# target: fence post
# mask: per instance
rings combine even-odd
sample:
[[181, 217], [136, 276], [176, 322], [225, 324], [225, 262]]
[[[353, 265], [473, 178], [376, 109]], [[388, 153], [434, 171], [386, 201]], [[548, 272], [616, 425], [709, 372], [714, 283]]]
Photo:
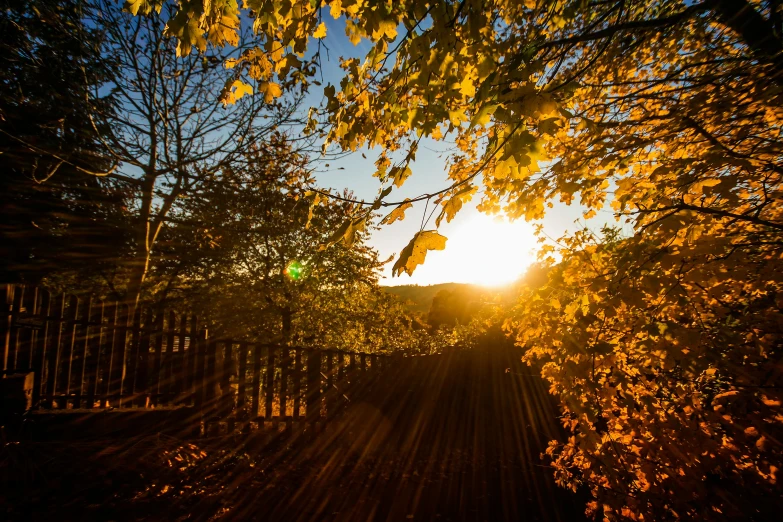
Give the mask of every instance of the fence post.
[[86, 303], [82, 311], [82, 316], [80, 321], [77, 316], [77, 323], [81, 328], [81, 333], [77, 339], [77, 343], [72, 352], [73, 370], [75, 381], [74, 385], [75, 389], [74, 396], [74, 408], [78, 409], [82, 407], [83, 392], [85, 388], [85, 379], [86, 361], [90, 339], [90, 320], [93, 313], [93, 297], [89, 295], [86, 299]]
[[306, 417], [308, 422], [315, 422], [320, 418], [321, 412], [321, 399], [322, 395], [321, 386], [321, 352], [318, 350], [312, 350], [308, 353], [307, 366], [307, 385], [306, 408]]
[[166, 322], [166, 349], [161, 355], [161, 381], [159, 385], [161, 395], [159, 400], [161, 404], [172, 404], [176, 396], [176, 365], [174, 348], [176, 337], [177, 316], [174, 310], [170, 310]]
[[[197, 393], [196, 376], [203, 374], [203, 367], [201, 373], [198, 373], [198, 354], [201, 349], [202, 341], [201, 335], [203, 333], [205, 341], [207, 333], [205, 329], [203, 332], [199, 332], [197, 318], [194, 313], [190, 318], [189, 343], [188, 350], [183, 352], [184, 360], [183, 387], [183, 398], [184, 402], [196, 405], [196, 397]], [[182, 330], [183, 332], [187, 327], [183, 325]], [[181, 345], [184, 351], [184, 340]]]

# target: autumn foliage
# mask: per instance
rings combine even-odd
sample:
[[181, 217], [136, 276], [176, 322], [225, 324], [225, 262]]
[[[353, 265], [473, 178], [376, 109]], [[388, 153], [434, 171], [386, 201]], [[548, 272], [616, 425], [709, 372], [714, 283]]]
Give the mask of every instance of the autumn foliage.
[[[528, 349], [525, 359], [539, 365], [560, 402], [570, 441], [548, 449], [559, 481], [566, 487], [589, 486], [595, 498], [588, 509], [611, 520], [766, 518], [763, 510], [778, 497], [783, 422], [781, 348], [783, 210], [782, 201], [783, 46], [780, 3], [755, 0], [664, 0], [589, 2], [574, 0], [291, 1], [253, 0], [245, 3], [259, 45], [229, 64], [234, 99], [256, 91], [270, 103], [283, 92], [276, 86], [309, 81], [303, 61], [308, 44], [326, 37], [325, 16], [340, 20], [351, 43], [370, 42], [365, 59], [345, 59], [342, 84], [324, 88], [325, 106], [311, 111], [307, 129], [347, 152], [367, 146], [380, 148], [376, 175], [382, 185], [378, 197], [348, 221], [334, 238], [351, 238], [379, 208], [392, 208], [386, 222], [401, 219], [413, 203], [424, 200], [441, 208], [435, 224], [451, 220], [464, 204], [480, 194], [480, 209], [532, 220], [541, 219], [554, 201], [581, 204], [587, 219], [609, 211], [629, 232], [580, 230], [554, 244], [544, 241], [541, 257], [547, 280], [527, 286], [507, 326]], [[165, 30], [180, 40], [177, 53], [232, 43], [241, 20], [237, 0], [182, 1]], [[454, 143], [444, 190], [403, 201], [391, 201], [390, 194], [410, 177], [420, 141], [425, 138]], [[430, 249], [443, 248], [446, 240], [434, 230], [420, 231], [403, 251], [394, 271], [411, 272]], [[128, 10], [149, 14], [161, 1], [130, 0]]]

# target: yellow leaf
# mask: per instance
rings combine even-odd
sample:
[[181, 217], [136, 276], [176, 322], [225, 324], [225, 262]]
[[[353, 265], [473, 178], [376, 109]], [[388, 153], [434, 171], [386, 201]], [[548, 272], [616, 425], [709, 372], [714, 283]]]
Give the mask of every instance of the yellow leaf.
[[455, 127], [459, 127], [462, 122], [468, 119], [464, 112], [460, 111], [448, 111], [450, 123]]
[[391, 169], [390, 175], [393, 179], [396, 187], [401, 187], [405, 181], [411, 174], [411, 169], [407, 165], [404, 169], [399, 167], [395, 167]]
[[406, 247], [402, 251], [399, 258], [393, 267], [393, 275], [397, 276], [405, 272], [412, 275], [416, 267], [424, 262], [426, 255], [429, 250], [441, 250], [445, 249], [447, 238], [439, 234], [436, 230], [418, 232]]
[[473, 81], [469, 77], [465, 77], [459, 85], [461, 94], [462, 94], [468, 97], [473, 97], [476, 93], [476, 89]]
[[258, 87], [258, 91], [264, 94], [264, 99], [266, 103], [273, 103], [276, 98], [282, 96], [282, 92], [281, 88], [278, 83], [272, 82], [261, 82]]
[[476, 186], [469, 186], [464, 188], [453, 196], [443, 204], [443, 209], [439, 216], [436, 219], [436, 226], [439, 226], [441, 221], [445, 217], [447, 222], [451, 221], [461, 209], [464, 203], [472, 198], [472, 194], [476, 191]]
[[345, 21], [345, 29], [346, 35], [354, 46], [358, 45], [361, 41], [361, 38], [365, 35], [363, 30], [359, 26], [354, 24], [350, 19]]
[[408, 198], [402, 204], [397, 207], [380, 222], [383, 224], [390, 224], [398, 220], [402, 221], [404, 218], [404, 213], [407, 209], [412, 207], [412, 202], [411, 204]]
[[380, 20], [379, 23], [379, 27], [377, 31], [373, 31], [373, 39], [376, 40], [385, 35], [391, 40], [396, 39], [397, 31], [397, 22], [390, 20]]
[[330, 4], [329, 3], [330, 9], [330, 15], [335, 19], [339, 19], [342, 14], [343, 8], [341, 0], [332, 0]]
[[126, 0], [122, 10], [128, 12], [135, 16], [140, 13], [145, 16], [150, 14], [153, 9], [158, 13], [160, 13], [162, 8], [162, 0]]
[[165, 36], [172, 36], [177, 39], [176, 56], [188, 56], [191, 52], [193, 45], [201, 52], [206, 51], [207, 45], [207, 41], [204, 35], [204, 31], [199, 25], [199, 20], [195, 18], [188, 18], [186, 11], [179, 11], [173, 18], [168, 21], [164, 30]]
[[238, 100], [244, 96], [253, 94], [253, 89], [251, 85], [245, 83], [240, 80], [236, 80], [227, 85], [221, 93], [220, 100], [225, 106], [233, 104]]
[[492, 115], [498, 107], [496, 104], [486, 103], [480, 109], [473, 117], [470, 123], [470, 128], [478, 125], [485, 126], [490, 120]]
[[324, 22], [321, 22], [318, 26], [316, 30], [313, 34], [313, 37], [319, 39], [326, 37], [327, 33], [327, 28]]

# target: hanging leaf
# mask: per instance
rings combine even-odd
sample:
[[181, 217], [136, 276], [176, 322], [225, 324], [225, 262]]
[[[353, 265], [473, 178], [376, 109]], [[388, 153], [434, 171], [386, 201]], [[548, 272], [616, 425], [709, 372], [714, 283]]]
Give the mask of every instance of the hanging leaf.
[[441, 250], [445, 249], [447, 238], [441, 235], [435, 230], [419, 231], [401, 253], [392, 270], [393, 275], [397, 276], [405, 272], [411, 276], [417, 266], [424, 263], [426, 255], [429, 250]]

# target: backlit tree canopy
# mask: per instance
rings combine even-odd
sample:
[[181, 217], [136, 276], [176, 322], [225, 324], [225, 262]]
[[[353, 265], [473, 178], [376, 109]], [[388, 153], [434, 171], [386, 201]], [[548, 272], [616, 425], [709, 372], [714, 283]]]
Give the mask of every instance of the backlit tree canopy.
[[[442, 206], [441, 218], [448, 220], [482, 187], [484, 208], [533, 219], [541, 217], [551, 199], [583, 203], [589, 216], [602, 207], [610, 193], [614, 210], [633, 217], [638, 225], [685, 231], [682, 221], [697, 213], [703, 227], [726, 219], [781, 231], [777, 185], [779, 181], [781, 56], [780, 19], [776, 2], [748, 2], [741, 0], [601, 2], [567, 1], [472, 1], [398, 2], [253, 0], [245, 3], [259, 46], [227, 64], [238, 76], [260, 80], [264, 97], [275, 98], [278, 82], [304, 74], [297, 68], [310, 41], [326, 35], [325, 16], [343, 21], [348, 38], [355, 43], [367, 38], [373, 45], [364, 60], [344, 59], [345, 77], [339, 87], [327, 86], [328, 142], [353, 150], [365, 145], [382, 147], [377, 174], [382, 182], [401, 185], [409, 174], [421, 136], [455, 141], [458, 150], [450, 157], [449, 186], [434, 196]], [[179, 52], [235, 43], [241, 13], [235, 0], [204, 2], [183, 1], [165, 30], [180, 39]], [[131, 0], [125, 7], [136, 14], [160, 8], [161, 1]]]
[[[581, 204], [588, 219], [604, 209], [633, 226], [634, 236], [625, 239], [609, 228], [602, 237], [585, 230], [541, 251], [549, 281], [529, 287], [508, 326], [529, 349], [526, 357], [541, 364], [574, 437], [550, 451], [559, 478], [564, 485], [588, 484], [596, 498], [591, 508], [611, 519], [725, 518], [755, 516], [764, 519], [753, 496], [739, 497], [736, 484], [765, 498], [775, 494], [781, 462], [781, 366], [783, 203], [781, 184], [783, 152], [783, 10], [777, 1], [715, 0], [693, 1], [435, 1], [312, 1], [247, 0], [245, 10], [252, 22], [259, 47], [226, 64], [236, 75], [266, 82], [258, 89], [273, 99], [276, 84], [303, 77], [298, 68], [309, 43], [326, 35], [325, 17], [341, 20], [352, 43], [368, 40], [372, 45], [364, 58], [342, 60], [345, 75], [340, 85], [325, 87], [326, 107], [313, 113], [308, 130], [318, 133], [323, 116], [326, 143], [351, 151], [367, 146], [380, 148], [376, 174], [383, 186], [380, 199], [366, 204], [366, 216], [381, 207], [395, 207], [387, 221], [401, 219], [414, 200], [399, 202], [388, 196], [411, 176], [418, 145], [423, 137], [454, 143], [444, 190], [419, 197], [441, 206], [436, 223], [451, 219], [472, 197], [481, 197], [480, 209], [536, 220], [556, 201]], [[180, 50], [231, 43], [241, 18], [236, 1], [184, 1], [166, 30], [181, 39]], [[434, 231], [421, 231], [404, 251], [394, 269], [412, 271], [430, 248], [442, 248], [445, 240]], [[128, 3], [133, 12], [148, 12], [156, 5], [138, 0]], [[363, 225], [361, 214], [350, 222], [344, 235]]]

